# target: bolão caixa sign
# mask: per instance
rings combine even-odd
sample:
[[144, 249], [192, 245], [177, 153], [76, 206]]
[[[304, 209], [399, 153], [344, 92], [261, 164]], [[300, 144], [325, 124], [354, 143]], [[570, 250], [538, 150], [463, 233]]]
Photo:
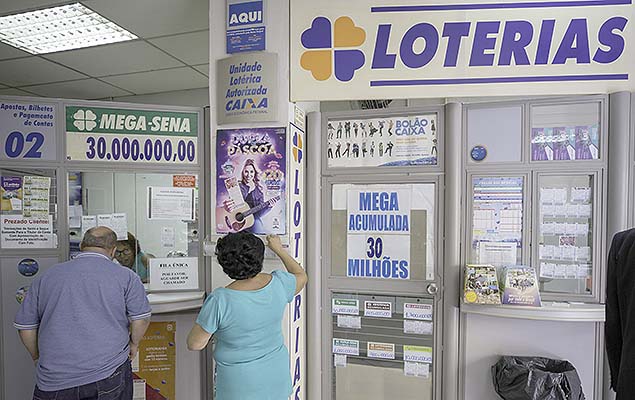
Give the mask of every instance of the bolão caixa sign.
[[311, 0], [296, 0], [291, 3], [291, 101], [391, 98], [453, 97], [461, 96], [601, 93], [634, 89], [633, 21], [635, 10], [631, 0], [548, 0], [530, 1], [486, 0], [458, 1], [402, 0], [397, 2], [352, 0], [348, 1], [325, 0], [318, 3]]

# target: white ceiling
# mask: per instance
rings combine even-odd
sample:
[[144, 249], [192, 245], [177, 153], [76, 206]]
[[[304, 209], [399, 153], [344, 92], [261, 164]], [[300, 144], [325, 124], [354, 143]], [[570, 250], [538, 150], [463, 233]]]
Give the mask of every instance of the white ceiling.
[[[83, 4], [138, 36], [138, 40], [101, 46], [34, 56], [0, 42], [0, 95], [20, 95], [86, 99], [105, 99], [115, 97], [156, 93], [207, 87], [209, 66], [209, 0], [78, 0]], [[77, 1], [33, 0], [1, 0], [0, 5], [0, 16], [52, 6], [72, 3]]]

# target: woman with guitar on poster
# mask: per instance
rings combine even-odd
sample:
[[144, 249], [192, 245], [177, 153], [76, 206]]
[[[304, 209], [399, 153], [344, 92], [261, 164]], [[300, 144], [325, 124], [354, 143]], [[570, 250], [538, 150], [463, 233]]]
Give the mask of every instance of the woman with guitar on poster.
[[[247, 159], [244, 164], [241, 173], [241, 178], [238, 184], [244, 204], [242, 208], [236, 202], [232, 196], [224, 201], [224, 208], [235, 217], [226, 219], [228, 227], [235, 231], [262, 232], [264, 229], [261, 218], [270, 210], [273, 204], [278, 199], [272, 199], [268, 201], [264, 201], [264, 196], [260, 182], [260, 174], [253, 159]], [[231, 195], [231, 189], [227, 187], [227, 188]]]

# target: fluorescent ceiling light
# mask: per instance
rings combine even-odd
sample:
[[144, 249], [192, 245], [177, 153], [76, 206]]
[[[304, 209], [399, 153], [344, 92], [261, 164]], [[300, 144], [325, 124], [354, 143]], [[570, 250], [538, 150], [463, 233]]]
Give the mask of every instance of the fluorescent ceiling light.
[[33, 54], [41, 54], [83, 48], [136, 39], [138, 37], [79, 3], [78, 3], [0, 17], [0, 41]]

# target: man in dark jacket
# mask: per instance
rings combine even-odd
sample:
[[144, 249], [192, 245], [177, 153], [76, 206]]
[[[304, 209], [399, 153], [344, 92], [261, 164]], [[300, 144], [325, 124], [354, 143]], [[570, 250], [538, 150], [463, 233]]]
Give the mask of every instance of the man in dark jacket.
[[635, 399], [635, 228], [615, 234], [608, 256], [607, 287], [606, 314], [605, 332], [607, 352], [611, 376], [611, 386], [617, 393], [616, 400], [630, 400]]

